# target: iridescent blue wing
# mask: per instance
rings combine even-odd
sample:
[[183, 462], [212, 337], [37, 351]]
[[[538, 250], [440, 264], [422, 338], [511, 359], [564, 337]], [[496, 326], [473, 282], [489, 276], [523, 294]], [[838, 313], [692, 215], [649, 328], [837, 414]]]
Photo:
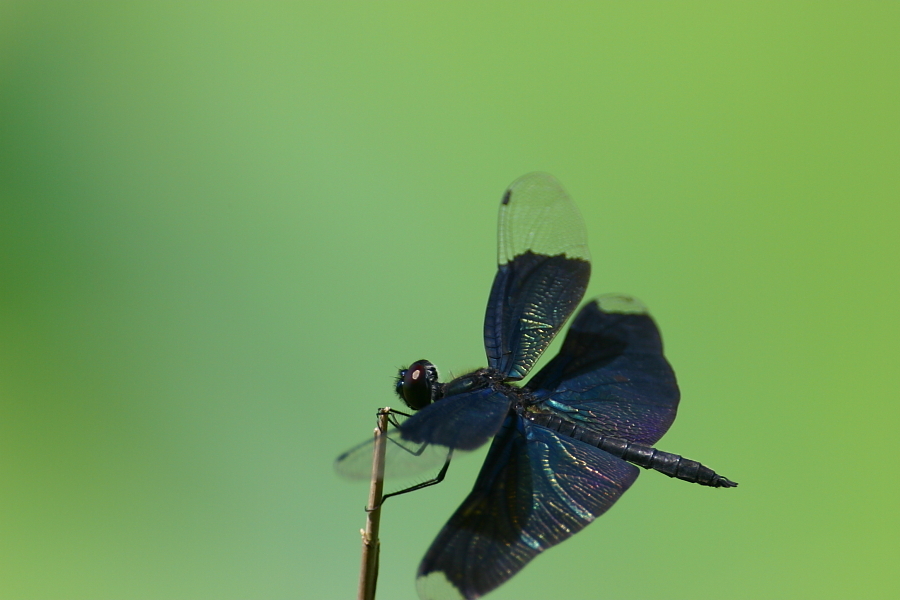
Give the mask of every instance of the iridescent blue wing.
[[491, 447], [473, 490], [437, 536], [419, 567], [417, 587], [422, 599], [476, 598], [499, 586], [514, 575], [540, 552], [561, 542], [579, 531], [611, 507], [636, 479], [639, 469], [594, 447], [543, 428], [514, 415], [507, 420]]
[[[385, 464], [385, 478], [405, 477], [430, 470], [444, 462], [451, 450], [462, 451], [474, 450], [490, 440], [500, 427], [509, 410], [511, 398], [488, 387], [447, 396], [417, 412], [398, 426], [389, 428]], [[367, 440], [339, 456], [335, 462], [335, 469], [342, 476], [352, 479], [367, 479], [371, 477], [373, 441]]]
[[585, 227], [577, 208], [557, 180], [546, 173], [531, 173], [513, 182], [504, 194], [499, 213], [498, 242], [498, 269], [490, 294], [485, 317], [484, 340], [489, 366], [504, 373], [509, 380], [519, 380], [526, 376], [581, 300], [589, 280], [590, 266]]
[[640, 302], [630, 297], [609, 295], [601, 297], [583, 307], [572, 323], [560, 352], [524, 386], [535, 395], [540, 409], [551, 411], [582, 426], [602, 434], [648, 445], [656, 443], [674, 421], [680, 396], [673, 370], [664, 356], [659, 331], [646, 309]]
[[399, 433], [404, 440], [413, 443], [426, 443], [445, 447], [456, 450], [474, 450], [488, 441], [496, 434], [508, 412], [513, 398], [489, 387], [447, 396], [415, 413], [400, 426]]

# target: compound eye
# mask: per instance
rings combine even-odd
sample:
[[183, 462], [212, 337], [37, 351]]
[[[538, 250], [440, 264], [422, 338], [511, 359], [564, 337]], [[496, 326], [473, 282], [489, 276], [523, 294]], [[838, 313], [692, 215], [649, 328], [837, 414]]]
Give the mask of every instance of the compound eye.
[[408, 407], [414, 410], [420, 410], [435, 400], [435, 390], [437, 382], [437, 373], [435, 368], [429, 361], [421, 360], [415, 362], [406, 369], [399, 371], [396, 386], [396, 392]]

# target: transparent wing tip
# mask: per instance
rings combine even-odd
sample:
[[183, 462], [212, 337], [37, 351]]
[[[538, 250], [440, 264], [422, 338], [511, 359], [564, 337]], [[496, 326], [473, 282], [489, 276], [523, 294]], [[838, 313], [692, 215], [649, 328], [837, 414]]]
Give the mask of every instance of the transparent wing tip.
[[602, 310], [607, 313], [632, 314], [639, 314], [648, 315], [650, 310], [639, 300], [631, 296], [620, 294], [608, 294], [596, 298], [595, 301]]
[[508, 190], [518, 190], [526, 187], [537, 186], [542, 186], [565, 192], [562, 185], [553, 175], [545, 172], [535, 171], [526, 174], [516, 179], [508, 186]]
[[421, 599], [430, 600], [465, 600], [465, 596], [447, 577], [442, 571], [432, 571], [428, 573], [420, 574], [416, 582], [417, 591]]

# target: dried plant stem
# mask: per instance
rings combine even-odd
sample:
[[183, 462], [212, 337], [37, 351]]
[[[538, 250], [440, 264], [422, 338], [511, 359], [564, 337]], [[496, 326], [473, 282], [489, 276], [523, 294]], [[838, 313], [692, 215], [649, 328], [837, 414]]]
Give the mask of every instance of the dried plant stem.
[[379, 562], [380, 541], [378, 540], [383, 487], [386, 445], [385, 434], [388, 424], [389, 408], [385, 407], [378, 411], [378, 424], [374, 432], [375, 438], [374, 446], [372, 476], [367, 507], [367, 520], [365, 530], [361, 530], [362, 538], [362, 556], [358, 595], [358, 600], [374, 600], [377, 582]]

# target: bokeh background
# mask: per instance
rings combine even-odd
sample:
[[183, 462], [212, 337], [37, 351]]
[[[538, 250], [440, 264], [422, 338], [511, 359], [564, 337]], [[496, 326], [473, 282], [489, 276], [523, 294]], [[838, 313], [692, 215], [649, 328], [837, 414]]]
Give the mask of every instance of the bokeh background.
[[[507, 183], [532, 169], [552, 172], [565, 184], [584, 214], [595, 262], [589, 295], [622, 291], [640, 297], [656, 315], [684, 394], [679, 419], [659, 446], [702, 461], [742, 484], [737, 490], [709, 490], [647, 472], [607, 515], [568, 542], [544, 553], [491, 599], [896, 598], [898, 584], [898, 349], [900, 290], [900, 6], [894, 3], [282, 3], [5, 3], [0, 4], [0, 597], [12, 599], [351, 599], [356, 590], [366, 485], [341, 481], [331, 469], [335, 455], [371, 434], [376, 407], [397, 403], [391, 391], [394, 369], [426, 356], [447, 374], [484, 365], [480, 325], [494, 266], [496, 206]], [[481, 462], [479, 454], [455, 461], [444, 485], [388, 502], [384, 513], [379, 598], [414, 598], [414, 570], [430, 541], [470, 488]]]

